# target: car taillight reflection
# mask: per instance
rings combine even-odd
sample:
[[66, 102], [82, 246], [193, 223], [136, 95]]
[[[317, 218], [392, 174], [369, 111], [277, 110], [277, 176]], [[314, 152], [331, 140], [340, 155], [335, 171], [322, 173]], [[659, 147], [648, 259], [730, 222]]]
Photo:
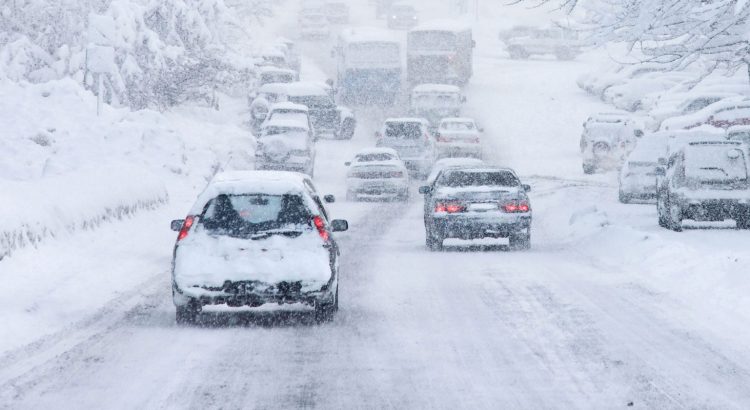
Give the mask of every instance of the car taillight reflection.
[[313, 219], [313, 224], [318, 231], [319, 234], [322, 239], [327, 242], [329, 239], [329, 233], [325, 226], [325, 222], [322, 217], [318, 216], [314, 216]]
[[191, 215], [187, 216], [179, 233], [177, 241], [179, 242], [188, 236], [190, 228], [191, 228], [194, 222], [195, 217]]
[[437, 203], [435, 207], [435, 213], [456, 213], [465, 212], [467, 207], [460, 203], [449, 202], [451, 203]]
[[518, 213], [529, 212], [530, 208], [529, 203], [523, 200], [519, 201], [515, 200], [506, 203], [501, 206], [503, 210], [508, 213]]

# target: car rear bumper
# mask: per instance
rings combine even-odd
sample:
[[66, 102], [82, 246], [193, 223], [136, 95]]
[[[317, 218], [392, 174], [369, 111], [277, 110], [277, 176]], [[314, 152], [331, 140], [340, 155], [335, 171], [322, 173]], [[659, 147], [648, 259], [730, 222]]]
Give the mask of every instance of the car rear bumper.
[[725, 219], [731, 219], [746, 218], [750, 217], [750, 198], [734, 199], [691, 199], [682, 197], [677, 201], [681, 206], [684, 218], [699, 221], [717, 221]]
[[507, 237], [515, 233], [520, 233], [525, 231], [530, 227], [532, 218], [530, 213], [515, 215], [508, 214], [501, 217], [495, 216], [490, 217], [478, 216], [455, 216], [451, 215], [440, 216], [434, 215], [432, 221], [433, 227], [440, 236], [444, 238], [475, 239], [488, 237], [503, 238]]
[[229, 307], [241, 307], [246, 306], [255, 307], [270, 303], [281, 304], [292, 304], [299, 303], [312, 306], [318, 303], [327, 303], [333, 301], [335, 285], [334, 280], [321, 286], [320, 290], [314, 291], [303, 291], [300, 282], [283, 282], [273, 285], [262, 284], [249, 281], [245, 282], [226, 283], [220, 288], [213, 288], [197, 286], [179, 286], [173, 282], [173, 303], [177, 306], [185, 306], [193, 303], [198, 306], [215, 305], [225, 305]]

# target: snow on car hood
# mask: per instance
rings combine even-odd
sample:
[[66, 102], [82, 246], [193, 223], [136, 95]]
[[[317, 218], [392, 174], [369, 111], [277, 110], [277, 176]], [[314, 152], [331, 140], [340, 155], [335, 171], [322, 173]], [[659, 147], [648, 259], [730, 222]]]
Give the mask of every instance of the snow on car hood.
[[264, 239], [256, 240], [236, 238], [224, 235], [211, 235], [202, 229], [197, 229], [180, 243], [176, 251], [174, 274], [175, 281], [180, 288], [198, 287], [221, 287], [225, 281], [256, 281], [268, 284], [274, 284], [284, 281], [302, 281], [302, 291], [317, 291], [331, 279], [331, 273], [328, 251], [323, 246], [322, 240], [316, 231], [306, 228], [300, 236], [292, 238], [281, 235], [274, 235]]

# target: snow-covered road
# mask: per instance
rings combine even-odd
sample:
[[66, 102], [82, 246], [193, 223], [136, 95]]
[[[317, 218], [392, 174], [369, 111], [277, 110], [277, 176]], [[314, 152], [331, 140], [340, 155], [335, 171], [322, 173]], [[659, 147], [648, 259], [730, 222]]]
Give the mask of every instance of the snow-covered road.
[[[483, 123], [489, 159], [516, 167], [533, 189], [531, 197], [535, 215], [530, 252], [510, 252], [504, 247], [449, 247], [445, 253], [428, 252], [424, 244], [421, 200], [414, 191], [410, 203], [344, 203], [344, 162], [358, 149], [373, 144], [372, 134], [384, 114], [359, 109], [359, 128], [353, 141], [320, 141], [316, 174], [320, 190], [336, 194], [340, 201], [330, 208], [336, 218], [349, 218], [351, 230], [339, 236], [342, 247], [340, 310], [332, 323], [316, 325], [308, 314], [268, 312], [239, 316], [204, 314], [201, 327], [176, 327], [168, 273], [173, 236], [167, 224], [188, 206], [187, 189], [167, 207], [78, 234], [71, 245], [52, 242], [18, 252], [1, 264], [17, 271], [23, 266], [60, 270], [59, 293], [32, 303], [18, 295], [18, 309], [43, 309], [67, 302], [67, 315], [46, 318], [63, 324], [41, 338], [8, 335], [0, 359], [0, 409], [53, 408], [225, 408], [619, 408], [747, 408], [750, 404], [750, 362], [746, 268], [750, 243], [747, 232], [728, 229], [670, 232], [657, 228], [654, 206], [617, 204], [616, 175], [582, 176], [577, 150], [581, 122], [590, 112], [604, 108], [575, 89], [574, 77], [585, 68], [587, 61], [561, 63], [547, 60], [510, 61], [488, 48], [478, 50], [476, 75], [468, 89], [467, 112]], [[102, 273], [92, 289], [117, 288], [115, 294], [88, 295], [85, 283], [77, 282], [81, 271]], [[322, 75], [324, 45], [308, 60], [307, 76]]]

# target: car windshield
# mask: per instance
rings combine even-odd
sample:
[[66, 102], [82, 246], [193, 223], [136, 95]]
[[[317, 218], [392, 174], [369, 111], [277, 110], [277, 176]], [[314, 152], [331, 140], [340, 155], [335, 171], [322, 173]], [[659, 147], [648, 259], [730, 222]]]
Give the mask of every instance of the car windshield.
[[366, 154], [358, 154], [355, 158], [357, 162], [363, 162], [384, 161], [388, 161], [394, 159], [392, 154], [386, 153], [370, 153]]
[[458, 170], [452, 171], [450, 170], [443, 173], [437, 181], [437, 186], [452, 187], [456, 188], [461, 187], [486, 186], [515, 187], [520, 183], [513, 173], [506, 171], [480, 171]]
[[385, 132], [385, 137], [389, 138], [412, 139], [419, 139], [422, 135], [421, 124], [413, 122], [390, 122], [386, 123]]
[[727, 145], [699, 145], [687, 147], [685, 151], [685, 177], [702, 182], [718, 182], [747, 181], [747, 171], [745, 153], [739, 146]]
[[300, 230], [309, 223], [312, 215], [301, 195], [292, 194], [278, 195], [259, 194], [230, 195], [221, 194], [209, 201], [200, 219], [201, 224], [211, 235], [224, 235], [236, 237], [249, 237], [257, 234], [274, 230]]
[[452, 131], [471, 131], [475, 129], [473, 122], [469, 121], [447, 121], [440, 124], [441, 130]]
[[327, 109], [335, 107], [335, 105], [329, 96], [322, 95], [312, 95], [308, 96], [299, 96], [289, 97], [289, 100], [294, 103], [304, 105], [312, 109]]

